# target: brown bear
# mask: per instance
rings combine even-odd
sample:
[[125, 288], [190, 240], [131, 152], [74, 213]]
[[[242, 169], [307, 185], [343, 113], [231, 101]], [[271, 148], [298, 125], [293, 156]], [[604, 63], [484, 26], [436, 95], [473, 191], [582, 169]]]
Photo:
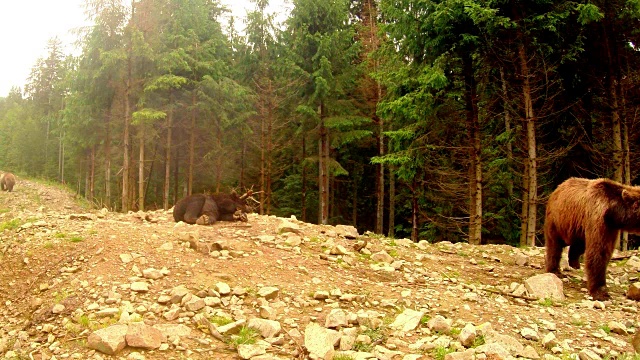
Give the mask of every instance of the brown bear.
[[559, 185], [550, 196], [547, 204], [544, 228], [546, 253], [546, 272], [559, 273], [559, 264], [564, 246], [569, 246], [568, 258], [570, 267], [580, 269], [580, 256], [584, 254], [587, 279], [587, 287], [590, 294], [595, 300], [603, 300], [609, 298], [606, 286], [606, 271], [621, 230], [640, 234], [640, 186], [629, 186], [606, 179], [596, 179], [570, 178]]
[[247, 221], [246, 213], [250, 211], [246, 203], [247, 194], [239, 196], [234, 192], [231, 194], [215, 194], [211, 195], [203, 194], [193, 194], [182, 199], [175, 204], [173, 212], [175, 222], [183, 221], [190, 224], [209, 225], [216, 223], [218, 221]]
[[16, 182], [16, 178], [13, 174], [9, 172], [4, 172], [0, 177], [0, 188], [4, 191], [12, 192], [14, 186]]

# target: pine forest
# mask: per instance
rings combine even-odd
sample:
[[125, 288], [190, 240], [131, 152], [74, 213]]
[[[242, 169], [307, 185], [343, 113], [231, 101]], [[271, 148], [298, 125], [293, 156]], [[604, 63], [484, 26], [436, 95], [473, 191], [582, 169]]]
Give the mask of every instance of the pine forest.
[[[279, 21], [266, 0], [252, 0], [252, 9], [241, 19], [234, 19], [218, 0], [85, 0], [86, 13], [92, 25], [78, 32], [79, 52], [66, 54], [58, 38], [50, 39], [45, 56], [34, 63], [27, 83], [0, 99], [0, 169], [63, 183], [96, 206], [123, 212], [171, 208], [176, 201], [189, 194], [253, 190], [259, 214], [283, 216], [320, 224], [352, 224], [362, 231], [413, 240], [543, 245], [542, 227], [546, 200], [555, 187], [569, 177], [608, 178], [627, 184], [639, 184], [640, 164], [635, 160], [640, 144], [640, 0], [585, 1], [501, 0], [292, 0], [288, 17]], [[622, 248], [637, 247], [632, 238], [621, 243]]]

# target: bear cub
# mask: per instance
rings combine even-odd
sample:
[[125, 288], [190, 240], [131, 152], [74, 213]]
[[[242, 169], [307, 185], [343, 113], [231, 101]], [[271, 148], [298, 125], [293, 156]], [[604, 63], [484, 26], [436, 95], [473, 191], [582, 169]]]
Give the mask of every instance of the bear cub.
[[584, 254], [588, 293], [596, 300], [604, 300], [610, 298], [606, 285], [606, 271], [616, 245], [621, 230], [636, 234], [640, 233], [640, 186], [629, 186], [607, 179], [598, 179], [570, 178], [559, 185], [550, 196], [547, 204], [544, 227], [546, 255], [546, 272], [559, 273], [559, 264], [564, 246], [569, 246], [568, 257], [570, 266], [576, 269], [580, 269], [580, 256]]

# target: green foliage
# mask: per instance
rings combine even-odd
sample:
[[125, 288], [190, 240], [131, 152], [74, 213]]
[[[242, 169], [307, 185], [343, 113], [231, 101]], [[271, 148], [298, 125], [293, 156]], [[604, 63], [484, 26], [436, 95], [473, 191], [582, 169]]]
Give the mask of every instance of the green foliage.
[[210, 322], [218, 326], [223, 326], [229, 324], [233, 322], [233, 319], [221, 316], [216, 316], [218, 315], [214, 316], [211, 316], [209, 319]]
[[14, 219], [6, 221], [0, 223], [0, 232], [2, 232], [6, 230], [14, 230], [18, 228], [22, 225], [22, 221], [18, 218], [14, 218]]
[[251, 328], [246, 327], [242, 327], [237, 335], [232, 335], [229, 340], [228, 343], [234, 347], [244, 344], [253, 344], [256, 342], [259, 335], [257, 331]]
[[604, 15], [599, 8], [595, 4], [589, 3], [583, 4], [576, 4], [576, 9], [579, 13], [578, 17], [578, 21], [583, 25], [585, 25], [591, 22], [597, 22], [603, 19]]
[[432, 356], [433, 355], [435, 360], [444, 360], [444, 359], [446, 355], [455, 351], [453, 348], [438, 346], [440, 347], [436, 347], [432, 352]]

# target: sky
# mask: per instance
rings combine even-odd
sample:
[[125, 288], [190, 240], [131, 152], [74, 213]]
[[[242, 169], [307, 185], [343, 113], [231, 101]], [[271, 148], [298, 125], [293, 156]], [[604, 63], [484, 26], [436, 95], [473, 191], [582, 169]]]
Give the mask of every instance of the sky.
[[[0, 0], [0, 97], [6, 96], [13, 86], [17, 86], [23, 89], [32, 68], [38, 59], [46, 56], [47, 42], [54, 37], [58, 37], [65, 48], [65, 54], [72, 53], [74, 49], [73, 44], [78, 37], [71, 31], [90, 25], [84, 13], [84, 0]], [[234, 16], [244, 18], [247, 9], [253, 9], [253, 5], [247, 0], [221, 0], [221, 3], [230, 8]], [[272, 0], [270, 7], [282, 15], [285, 0]], [[243, 21], [236, 21], [237, 26], [243, 26]]]

